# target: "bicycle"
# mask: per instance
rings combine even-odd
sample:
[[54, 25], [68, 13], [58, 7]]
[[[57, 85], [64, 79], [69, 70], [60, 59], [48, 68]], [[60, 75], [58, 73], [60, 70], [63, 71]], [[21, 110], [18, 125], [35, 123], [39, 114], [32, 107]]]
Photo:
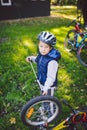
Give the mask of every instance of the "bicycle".
[[[35, 98], [34, 98], [27, 103], [22, 109], [21, 114], [21, 118], [24, 124], [28, 126], [32, 126], [34, 127], [33, 130], [35, 129], [35, 130], [39, 129], [40, 130], [60, 130], [67, 128], [67, 130], [87, 130], [87, 106], [86, 109], [78, 110], [73, 109], [66, 101], [63, 101], [67, 107], [68, 106], [71, 109], [72, 113], [71, 115], [64, 120], [60, 122], [60, 123], [55, 126], [51, 126], [52, 122], [57, 118], [59, 117], [61, 110], [61, 106], [60, 102], [57, 98], [50, 96], [39, 96]], [[49, 117], [49, 112], [51, 111], [51, 107], [50, 105], [52, 104], [54, 109], [54, 110], [53, 114]], [[43, 104], [45, 104], [43, 103], [48, 104], [45, 107], [46, 107], [45, 109]], [[50, 109], [49, 108], [50, 106]]]
[[68, 31], [68, 32], [65, 39], [64, 44], [64, 48], [69, 52], [73, 50], [76, 50], [77, 52], [77, 57], [79, 62], [86, 67], [87, 67], [87, 32], [83, 31], [83, 30], [80, 23], [79, 23], [75, 20], [73, 20], [69, 25], [69, 26], [73, 23], [75, 23], [74, 28], [74, 29]]
[[[68, 27], [72, 25], [73, 24], [74, 24], [74, 28], [68, 31], [66, 37], [65, 36], [64, 46], [67, 51], [69, 51], [76, 50], [76, 46], [77, 34], [81, 36], [82, 38], [84, 36], [83, 31], [84, 33], [81, 22], [77, 20], [82, 16], [78, 16], [77, 19], [72, 20], [67, 26]], [[70, 43], [71, 43], [71, 44], [70, 45]]]
[[[80, 127], [82, 128], [83, 125], [83, 129], [81, 129], [82, 130], [86, 130], [87, 128], [85, 125], [86, 124], [87, 126], [87, 107], [84, 111], [84, 109], [80, 110], [76, 110], [71, 107], [65, 100], [63, 102], [71, 109], [72, 113], [72, 114], [60, 123], [57, 125], [56, 126], [52, 125], [52, 122], [56, 120], [59, 116], [61, 113], [61, 111], [62, 107], [60, 102], [56, 97], [45, 95], [46, 96], [40, 95], [42, 96], [38, 96], [32, 99], [26, 103], [23, 107], [21, 111], [21, 119], [24, 124], [28, 126], [32, 126], [33, 128], [33, 130], [60, 130], [64, 128], [67, 128], [68, 130], [80, 130], [80, 129], [78, 129], [78, 125], [82, 125]], [[31, 62], [30, 63], [30, 64], [34, 73], [35, 77], [37, 78], [35, 71]], [[40, 87], [41, 90], [41, 87], [38, 80], [37, 82]]]

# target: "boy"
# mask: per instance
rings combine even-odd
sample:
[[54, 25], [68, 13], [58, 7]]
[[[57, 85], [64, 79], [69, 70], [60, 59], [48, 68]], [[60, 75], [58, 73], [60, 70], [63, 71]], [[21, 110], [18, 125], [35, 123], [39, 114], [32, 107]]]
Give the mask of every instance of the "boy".
[[32, 62], [36, 62], [37, 64], [37, 78], [42, 86], [43, 86], [43, 90], [42, 94], [45, 95], [49, 95], [53, 96], [54, 94], [54, 90], [57, 85], [57, 79], [58, 65], [58, 61], [61, 57], [61, 55], [59, 51], [55, 49], [54, 48], [54, 47], [56, 43], [56, 38], [52, 33], [45, 31], [41, 32], [38, 36], [39, 43], [38, 45], [39, 51], [38, 56], [34, 57], [36, 56], [28, 56], [26, 59], [27, 62], [32, 61]]

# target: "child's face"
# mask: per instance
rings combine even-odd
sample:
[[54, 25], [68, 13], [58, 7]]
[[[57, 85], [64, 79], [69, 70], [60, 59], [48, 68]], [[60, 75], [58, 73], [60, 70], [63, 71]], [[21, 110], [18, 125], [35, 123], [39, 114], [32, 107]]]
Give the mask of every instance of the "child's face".
[[52, 47], [45, 43], [41, 41], [39, 43], [39, 52], [43, 55], [45, 55], [49, 53], [49, 52], [52, 48]]

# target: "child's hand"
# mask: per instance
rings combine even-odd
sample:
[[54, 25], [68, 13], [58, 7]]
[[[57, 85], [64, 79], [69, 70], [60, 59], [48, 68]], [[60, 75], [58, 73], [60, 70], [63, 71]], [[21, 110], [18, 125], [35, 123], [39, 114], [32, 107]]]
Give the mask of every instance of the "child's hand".
[[47, 92], [43, 92], [42, 95], [47, 95]]
[[47, 95], [47, 91], [48, 91], [47, 87], [43, 87], [43, 91], [42, 95]]
[[31, 62], [32, 60], [32, 56], [28, 56], [26, 59], [26, 62]]

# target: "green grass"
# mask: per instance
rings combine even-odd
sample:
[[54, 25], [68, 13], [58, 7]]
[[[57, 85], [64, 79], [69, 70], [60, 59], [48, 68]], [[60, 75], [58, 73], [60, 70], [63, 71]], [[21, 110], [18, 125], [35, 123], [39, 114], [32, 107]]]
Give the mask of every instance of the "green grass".
[[[50, 31], [55, 34], [57, 38], [57, 42], [56, 47], [61, 53], [62, 57], [59, 63], [58, 79], [59, 85], [58, 83], [58, 88], [55, 94], [55, 95], [60, 101], [64, 98], [68, 100], [73, 107], [77, 108], [82, 106], [87, 105], [87, 96], [86, 92], [87, 88], [87, 68], [81, 65], [78, 61], [75, 52], [69, 53], [67, 53], [64, 49], [64, 39], [68, 30], [72, 27], [68, 28], [66, 26], [72, 19], [76, 17], [76, 7], [73, 6], [69, 7], [70, 6], [56, 7], [52, 6], [51, 9], [51, 16], [49, 17], [42, 17], [25, 19], [21, 20], [7, 21], [1, 21], [0, 24], [0, 78], [0, 129], [3, 130], [13, 130], [11, 129], [18, 130], [30, 130], [30, 129], [23, 125], [23, 124], [20, 119], [20, 112], [22, 107], [27, 101], [36, 96], [40, 95], [38, 86], [34, 83], [35, 78], [31, 68], [29, 64], [25, 62], [25, 58], [29, 55], [36, 55], [37, 53], [37, 44], [38, 46], [37, 36], [41, 31], [46, 30]], [[65, 117], [68, 112], [67, 108], [65, 107], [63, 111], [64, 113], [63, 117]], [[34, 65], [34, 66], [36, 70], [36, 66]]]

